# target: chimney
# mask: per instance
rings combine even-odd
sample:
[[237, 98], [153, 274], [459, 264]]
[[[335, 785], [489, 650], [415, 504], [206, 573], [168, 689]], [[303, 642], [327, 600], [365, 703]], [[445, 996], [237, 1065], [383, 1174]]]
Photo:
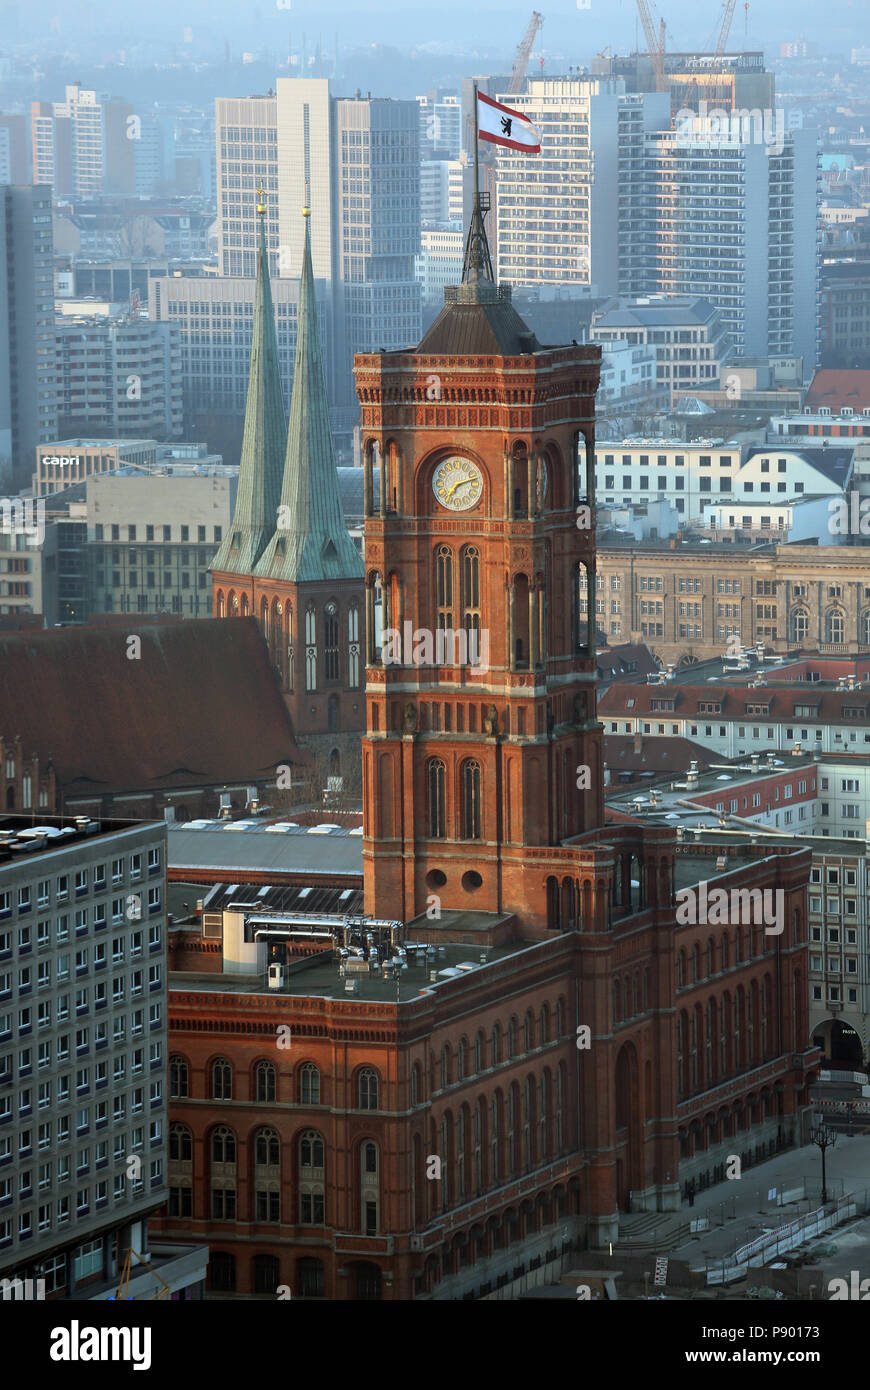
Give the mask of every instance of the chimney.
[[637, 731], [634, 735], [633, 744], [633, 749], [634, 753], [639, 754], [642, 752], [643, 744], [643, 737], [641, 732]]

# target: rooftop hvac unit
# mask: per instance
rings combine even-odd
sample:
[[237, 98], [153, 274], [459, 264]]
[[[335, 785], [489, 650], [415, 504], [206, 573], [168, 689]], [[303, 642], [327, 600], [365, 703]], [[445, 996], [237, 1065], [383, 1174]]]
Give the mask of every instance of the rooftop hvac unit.
[[269, 989], [280, 989], [284, 987], [285, 979], [284, 966], [280, 963], [269, 964], [268, 973], [268, 985]]
[[725, 870], [726, 866], [726, 856], [718, 856], [716, 860], [716, 871], [721, 872]]

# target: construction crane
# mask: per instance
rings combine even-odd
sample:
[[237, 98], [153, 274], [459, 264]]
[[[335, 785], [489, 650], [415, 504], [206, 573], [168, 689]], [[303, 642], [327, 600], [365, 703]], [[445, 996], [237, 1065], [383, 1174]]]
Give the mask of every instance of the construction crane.
[[512, 76], [508, 91], [510, 95], [515, 95], [521, 92], [525, 82], [527, 68], [537, 32], [543, 24], [543, 16], [538, 12], [534, 10], [521, 41], [517, 48], [512, 71]]
[[[728, 40], [736, 4], [736, 0], [723, 0], [721, 22], [718, 37], [715, 43], [714, 55], [717, 59], [724, 53]], [[713, 40], [711, 36], [711, 41], [708, 47], [713, 47]]]
[[120, 1301], [130, 1301], [129, 1288], [133, 1257], [148, 1269], [162, 1287], [158, 1287], [151, 1297], [152, 1301], [170, 1299], [171, 1291], [169, 1286], [143, 1256], [130, 1247], [128, 1247], [120, 1274], [120, 1278], [115, 1300]]
[[647, 0], [635, 0], [643, 29], [647, 47], [652, 64], [655, 80], [655, 91], [667, 90], [664, 68], [665, 30], [664, 20], [660, 20], [658, 36], [656, 33], [653, 10]]

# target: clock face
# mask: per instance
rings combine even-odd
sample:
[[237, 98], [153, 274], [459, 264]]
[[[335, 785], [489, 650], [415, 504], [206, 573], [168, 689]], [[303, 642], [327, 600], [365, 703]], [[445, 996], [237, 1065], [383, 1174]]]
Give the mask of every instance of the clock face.
[[455, 511], [465, 511], [475, 506], [482, 496], [483, 480], [480, 470], [472, 461], [460, 456], [451, 456], [441, 461], [435, 470], [432, 481], [433, 492], [443, 507]]

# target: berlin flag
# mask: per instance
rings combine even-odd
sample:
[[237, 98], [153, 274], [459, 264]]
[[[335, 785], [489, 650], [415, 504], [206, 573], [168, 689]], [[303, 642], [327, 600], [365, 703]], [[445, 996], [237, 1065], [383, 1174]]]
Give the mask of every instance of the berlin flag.
[[483, 140], [529, 154], [541, 153], [540, 132], [524, 114], [517, 110], [504, 105], [478, 91], [478, 138]]

